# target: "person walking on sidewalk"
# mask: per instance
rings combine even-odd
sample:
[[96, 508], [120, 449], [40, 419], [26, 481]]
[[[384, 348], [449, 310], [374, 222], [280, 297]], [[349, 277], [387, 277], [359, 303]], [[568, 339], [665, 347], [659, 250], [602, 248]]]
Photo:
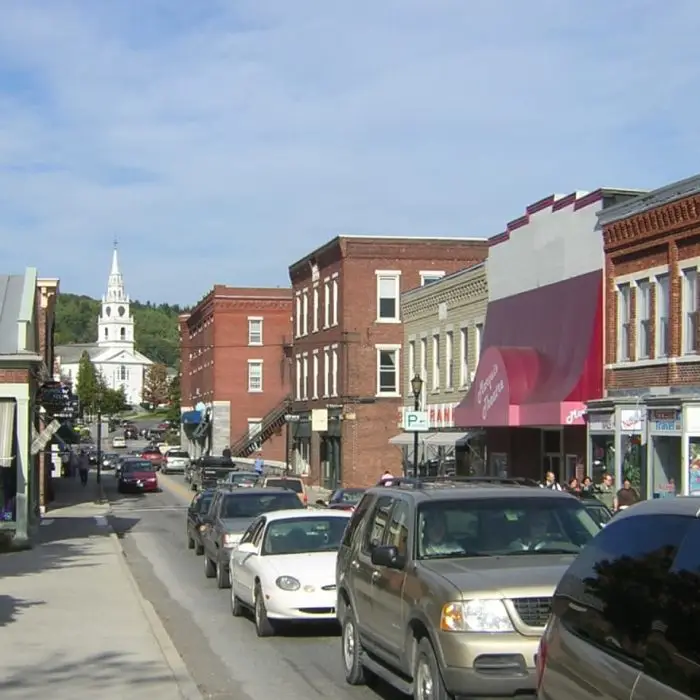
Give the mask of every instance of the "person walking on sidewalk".
[[79, 462], [79, 473], [81, 482], [83, 486], [87, 485], [88, 480], [89, 466], [89, 457], [86, 451], [84, 449], [80, 451]]
[[259, 477], [263, 476], [264, 468], [264, 462], [262, 452], [258, 451], [254, 464], [254, 470]]

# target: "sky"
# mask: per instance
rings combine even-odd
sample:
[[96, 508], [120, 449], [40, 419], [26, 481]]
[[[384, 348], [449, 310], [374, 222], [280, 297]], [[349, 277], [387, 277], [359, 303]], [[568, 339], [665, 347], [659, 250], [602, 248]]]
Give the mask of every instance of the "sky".
[[105, 290], [114, 239], [118, 241], [127, 290], [135, 299], [184, 304], [196, 303], [215, 283], [242, 286], [287, 286], [289, 265], [338, 234], [488, 237], [501, 231], [530, 204], [550, 194], [610, 187], [655, 188], [700, 172], [700, 41], [700, 4], [695, 0], [587, 0], [253, 0], [31, 0], [0, 0], [0, 272], [17, 272], [34, 265], [42, 276], [60, 278], [62, 291], [100, 296]]

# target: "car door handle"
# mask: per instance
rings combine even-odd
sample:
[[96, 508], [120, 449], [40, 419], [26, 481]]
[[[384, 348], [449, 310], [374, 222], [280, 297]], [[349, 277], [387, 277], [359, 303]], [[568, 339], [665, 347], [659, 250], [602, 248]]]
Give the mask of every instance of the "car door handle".
[[374, 581], [378, 580], [381, 576], [381, 572], [377, 570], [374, 570], [372, 574], [372, 580]]
[[351, 567], [356, 570], [360, 568], [360, 564], [357, 560], [353, 560], [352, 562], [351, 560]]

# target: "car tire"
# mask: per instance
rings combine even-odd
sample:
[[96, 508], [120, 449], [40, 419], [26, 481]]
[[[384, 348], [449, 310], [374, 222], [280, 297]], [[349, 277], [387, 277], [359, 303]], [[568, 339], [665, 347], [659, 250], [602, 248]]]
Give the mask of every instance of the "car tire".
[[210, 579], [216, 577], [216, 569], [214, 564], [210, 558], [209, 558], [205, 552], [204, 557], [204, 573], [206, 578]]
[[255, 587], [254, 604], [254, 618], [257, 637], [269, 637], [274, 636], [275, 632], [274, 624], [267, 616], [263, 593], [259, 583]]
[[204, 546], [200, 543], [195, 543], [195, 555], [200, 556], [204, 555]]
[[357, 627], [357, 619], [351, 607], [347, 606], [342, 623], [341, 642], [341, 648], [343, 665], [346, 681], [349, 685], [356, 686], [364, 685], [366, 680], [365, 671], [361, 661], [362, 654], [362, 650]]
[[[413, 700], [451, 700], [452, 696], [446, 690], [435, 653], [429, 639], [425, 637], [419, 642], [413, 675], [414, 685]], [[432, 690], [428, 692], [425, 686], [429, 686]]]
[[233, 586], [231, 586], [231, 612], [233, 617], [241, 617], [245, 614], [245, 609], [239, 598], [235, 594], [235, 590]]
[[217, 560], [215, 567], [217, 588], [220, 589], [224, 589], [229, 588], [230, 584], [228, 573], [223, 565], [220, 560]]
[[194, 539], [190, 536], [188, 534], [187, 539], [187, 549], [191, 550], [195, 548], [195, 543]]

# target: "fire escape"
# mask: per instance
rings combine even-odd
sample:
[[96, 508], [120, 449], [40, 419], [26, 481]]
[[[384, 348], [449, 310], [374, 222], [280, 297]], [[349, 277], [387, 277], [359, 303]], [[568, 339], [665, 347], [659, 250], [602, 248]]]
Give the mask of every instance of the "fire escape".
[[247, 433], [240, 437], [230, 448], [232, 457], [248, 457], [261, 445], [285, 425], [285, 416], [289, 413], [291, 406], [291, 397], [287, 396], [281, 402], [265, 415], [258, 431], [254, 433]]

